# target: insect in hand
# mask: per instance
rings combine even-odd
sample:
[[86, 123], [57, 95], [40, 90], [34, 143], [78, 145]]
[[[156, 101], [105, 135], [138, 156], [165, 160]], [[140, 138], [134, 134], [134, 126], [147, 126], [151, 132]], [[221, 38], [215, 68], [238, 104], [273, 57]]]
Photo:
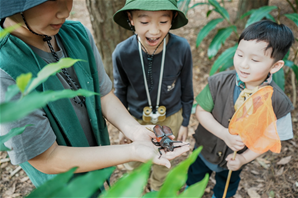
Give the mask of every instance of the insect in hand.
[[[178, 148], [189, 144], [180, 145], [178, 146], [174, 146], [174, 143], [182, 143], [182, 141], [176, 141], [169, 138], [169, 136], [173, 135], [172, 131], [169, 127], [165, 126], [156, 125], [153, 129], [153, 133], [154, 132], [156, 136], [156, 140], [155, 142], [153, 137], [152, 140], [151, 140], [154, 145], [159, 146], [158, 150], [160, 154], [159, 159], [162, 155], [162, 154], [160, 150], [163, 149], [165, 152], [174, 151], [175, 148]], [[146, 127], [148, 130], [152, 131], [152, 130]]]

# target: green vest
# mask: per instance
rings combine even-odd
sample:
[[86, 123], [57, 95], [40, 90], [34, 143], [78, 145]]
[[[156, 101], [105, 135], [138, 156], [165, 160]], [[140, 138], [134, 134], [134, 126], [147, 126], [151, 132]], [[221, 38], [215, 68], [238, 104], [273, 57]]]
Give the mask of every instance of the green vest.
[[[89, 39], [84, 27], [80, 22], [66, 21], [61, 28], [58, 34], [62, 41], [68, 56], [74, 59], [80, 59], [86, 61], [79, 61], [73, 65], [81, 86], [84, 89], [98, 93], [100, 92], [97, 67]], [[50, 103], [43, 108], [57, 137], [56, 141], [60, 145], [76, 147], [88, 147], [89, 145], [86, 137], [69, 99], [63, 99]], [[7, 72], [11, 77], [15, 79], [21, 74], [31, 72], [33, 76], [37, 76], [37, 74], [43, 67], [47, 65], [45, 61], [35, 54], [28, 45], [18, 38], [10, 34], [0, 40], [0, 68]], [[110, 145], [106, 123], [102, 114], [100, 96], [92, 96], [86, 98], [86, 106], [90, 120], [92, 129], [98, 145]], [[37, 187], [56, 175], [44, 174], [36, 169], [27, 162], [20, 164], [30, 178], [33, 184]], [[63, 86], [55, 74], [37, 88], [37, 91], [58, 90], [64, 90]]]

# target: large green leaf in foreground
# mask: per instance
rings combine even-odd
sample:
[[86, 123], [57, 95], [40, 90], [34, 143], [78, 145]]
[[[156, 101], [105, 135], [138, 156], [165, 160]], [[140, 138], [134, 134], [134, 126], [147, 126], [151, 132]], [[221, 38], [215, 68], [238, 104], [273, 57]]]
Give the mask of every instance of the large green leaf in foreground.
[[0, 123], [4, 123], [9, 122], [20, 119], [21, 118], [27, 115], [35, 110], [43, 107], [48, 103], [59, 99], [66, 98], [72, 98], [78, 95], [87, 97], [98, 94], [93, 92], [81, 89], [80, 89], [76, 91], [68, 90], [57, 91], [35, 92], [31, 93], [27, 95], [21, 99], [17, 101], [8, 102], [2, 103], [0, 105]]
[[[187, 172], [190, 165], [197, 159], [198, 155], [202, 149], [202, 147], [197, 148], [199, 149], [194, 150], [192, 154], [184, 161], [177, 165], [174, 169], [170, 171], [166, 178], [166, 179], [157, 196], [160, 197], [169, 197], [173, 198], [178, 196], [178, 192], [185, 183], [187, 179]], [[193, 194], [192, 197], [199, 197], [195, 194]]]
[[[38, 85], [44, 82], [48, 79], [48, 77], [55, 74], [61, 70], [61, 69], [66, 68], [73, 66], [76, 62], [81, 61], [77, 59], [67, 58], [62, 58], [64, 59], [60, 59], [59, 62], [49, 64], [45, 67], [38, 73], [37, 77], [33, 79], [31, 83], [27, 89], [25, 94], [29, 93], [30, 92], [35, 89]], [[26, 87], [28, 85], [21, 85]], [[20, 89], [21, 91], [21, 88]]]
[[104, 198], [111, 197], [115, 198], [116, 197], [141, 197], [142, 194], [145, 186], [149, 177], [149, 172], [153, 161], [149, 161], [133, 171], [132, 173], [127, 174], [117, 181], [102, 197]]

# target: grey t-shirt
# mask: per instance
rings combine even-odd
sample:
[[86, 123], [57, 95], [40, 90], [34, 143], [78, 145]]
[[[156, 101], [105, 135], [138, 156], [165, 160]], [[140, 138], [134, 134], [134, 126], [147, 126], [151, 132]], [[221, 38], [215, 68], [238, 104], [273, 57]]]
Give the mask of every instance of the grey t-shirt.
[[[42, 109], [39, 109], [24, 118], [14, 122], [2, 124], [0, 126], [0, 135], [5, 135], [13, 128], [22, 127], [28, 124], [33, 124], [33, 126], [27, 127], [25, 131], [20, 135], [14, 137], [5, 143], [7, 147], [13, 149], [8, 152], [12, 164], [19, 164], [29, 160], [44, 152], [53, 144], [56, 139], [56, 137], [51, 127], [48, 119], [45, 113]], [[105, 71], [101, 58], [89, 29], [85, 28], [86, 29], [95, 59], [98, 71], [98, 76], [99, 80], [101, 97], [104, 96], [110, 92], [112, 88], [112, 83]], [[73, 99], [69, 99], [74, 107], [75, 111], [84, 131], [90, 146], [96, 145], [95, 139], [93, 135], [88, 116], [85, 106], [82, 106], [74, 102]], [[5, 93], [8, 87], [9, 86], [15, 84], [15, 80], [0, 68], [0, 102], [3, 102], [5, 98]], [[56, 62], [51, 53], [45, 52], [34, 47], [30, 46], [32, 50], [48, 63]], [[67, 57], [67, 54], [59, 37], [56, 36], [57, 43], [59, 47], [57, 54], [59, 58]], [[70, 85], [66, 82], [64, 74], [62, 72], [57, 74], [65, 89], [70, 89]], [[67, 69], [69, 74], [77, 84], [79, 84], [78, 80], [73, 68], [73, 67]], [[13, 98], [16, 99], [20, 97], [20, 95]], [[76, 100], [81, 100], [77, 96]]]

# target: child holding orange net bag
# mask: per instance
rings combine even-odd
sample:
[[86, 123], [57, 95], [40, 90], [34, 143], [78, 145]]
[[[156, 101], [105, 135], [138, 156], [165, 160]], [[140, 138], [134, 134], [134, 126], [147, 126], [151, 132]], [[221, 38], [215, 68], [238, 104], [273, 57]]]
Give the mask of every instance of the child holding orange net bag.
[[[292, 122], [290, 113], [293, 109], [291, 102], [281, 89], [272, 81], [272, 75], [281, 69], [284, 64], [283, 58], [288, 51], [294, 41], [294, 37], [292, 31], [285, 25], [266, 20], [255, 23], [246, 28], [241, 35], [238, 42], [238, 47], [234, 56], [234, 64], [235, 70], [220, 73], [208, 78], [208, 84], [196, 98], [198, 104], [196, 110], [196, 116], [200, 123], [195, 132], [194, 137], [196, 141], [196, 147], [203, 146], [203, 150], [196, 160], [190, 167], [188, 173], [188, 179], [186, 183], [189, 186], [203, 179], [206, 173], [216, 172], [215, 178], [216, 184], [213, 189], [213, 197], [221, 198], [224, 193], [225, 184], [227, 180], [229, 170], [234, 171], [231, 177], [226, 197], [232, 197], [236, 193], [240, 180], [241, 167], [246, 164], [255, 159], [263, 153], [269, 150], [279, 153], [281, 148], [280, 140], [287, 140], [293, 138]], [[233, 152], [236, 152], [233, 157]]]

